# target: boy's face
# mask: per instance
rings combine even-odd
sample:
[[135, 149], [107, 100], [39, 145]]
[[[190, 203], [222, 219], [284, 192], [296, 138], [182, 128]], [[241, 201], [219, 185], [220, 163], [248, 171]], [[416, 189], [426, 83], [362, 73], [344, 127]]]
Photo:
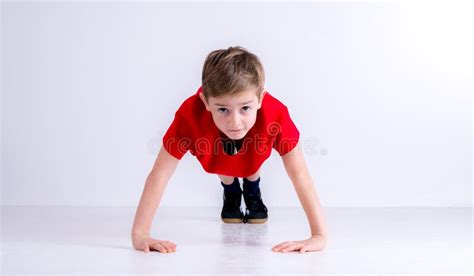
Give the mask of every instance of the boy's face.
[[207, 110], [211, 112], [213, 120], [218, 129], [225, 134], [228, 138], [236, 140], [243, 138], [256, 122], [257, 110], [261, 108], [262, 102], [266, 92], [262, 93], [259, 100], [256, 94], [256, 89], [248, 89], [250, 90], [245, 90], [234, 95], [228, 95], [217, 97], [209, 97], [208, 102], [202, 93], [198, 94], [205, 105]]

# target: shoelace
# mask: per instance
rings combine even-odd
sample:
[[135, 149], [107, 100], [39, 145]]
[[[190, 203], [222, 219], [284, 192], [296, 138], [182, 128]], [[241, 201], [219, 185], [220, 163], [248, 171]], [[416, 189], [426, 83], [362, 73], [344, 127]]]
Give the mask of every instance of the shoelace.
[[267, 209], [263, 203], [262, 199], [256, 194], [250, 194], [246, 195], [248, 196], [250, 204], [251, 205], [246, 208], [252, 211], [263, 212], [267, 212]]

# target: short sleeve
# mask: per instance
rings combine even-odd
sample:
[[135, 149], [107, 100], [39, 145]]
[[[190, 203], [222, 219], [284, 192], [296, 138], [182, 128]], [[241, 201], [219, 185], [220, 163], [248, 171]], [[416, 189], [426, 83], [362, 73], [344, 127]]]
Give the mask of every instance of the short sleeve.
[[169, 153], [176, 158], [180, 160], [185, 154], [189, 150], [191, 142], [191, 137], [189, 134], [189, 129], [186, 125], [186, 121], [184, 117], [177, 111], [173, 121], [163, 137], [163, 146], [167, 151]]
[[298, 143], [300, 135], [299, 131], [291, 118], [287, 107], [284, 106], [278, 119], [274, 127], [276, 127], [278, 131], [273, 148], [282, 156], [291, 151]]

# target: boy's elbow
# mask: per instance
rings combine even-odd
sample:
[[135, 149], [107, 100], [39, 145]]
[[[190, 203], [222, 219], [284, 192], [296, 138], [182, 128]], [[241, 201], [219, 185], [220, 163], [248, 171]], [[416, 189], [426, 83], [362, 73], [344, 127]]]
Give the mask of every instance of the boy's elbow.
[[287, 168], [286, 170], [289, 177], [293, 182], [301, 182], [301, 181], [305, 182], [311, 178], [307, 170], [303, 167], [303, 168], [296, 167], [294, 168]]

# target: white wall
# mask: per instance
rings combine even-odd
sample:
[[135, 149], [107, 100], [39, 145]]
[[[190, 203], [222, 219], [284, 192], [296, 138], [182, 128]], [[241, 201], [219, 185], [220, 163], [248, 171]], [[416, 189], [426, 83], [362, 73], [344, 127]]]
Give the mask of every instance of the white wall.
[[[307, 162], [315, 181], [323, 206], [472, 206], [472, 133], [470, 51], [473, 45], [469, 34], [468, 9], [455, 6], [403, 6], [387, 3], [150, 3], [40, 3], [3, 2], [2, 7], [2, 205], [61, 205], [136, 206], [147, 175], [153, 164], [162, 135], [170, 123], [177, 107], [199, 87], [202, 63], [211, 50], [237, 45], [244, 46], [261, 58], [267, 73], [266, 89], [286, 104], [301, 133]], [[222, 206], [222, 189], [216, 176], [206, 174], [189, 152], [180, 164], [165, 193], [162, 205]], [[261, 184], [264, 201], [270, 206], [299, 206], [299, 201], [275, 151], [263, 167]]]

